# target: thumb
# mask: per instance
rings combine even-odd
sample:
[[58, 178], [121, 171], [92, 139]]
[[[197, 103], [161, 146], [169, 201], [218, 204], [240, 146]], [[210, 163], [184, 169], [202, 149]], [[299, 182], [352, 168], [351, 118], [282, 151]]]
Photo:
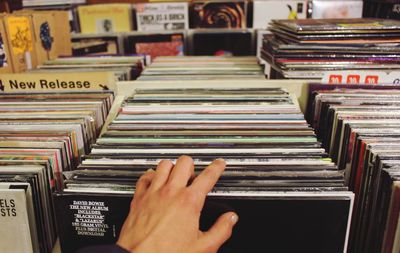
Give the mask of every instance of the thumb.
[[233, 226], [237, 223], [238, 219], [238, 215], [233, 212], [229, 212], [220, 216], [214, 224], [208, 231], [203, 234], [203, 244], [206, 248], [211, 249], [215, 249], [215, 252], [219, 249], [221, 245], [231, 237]]

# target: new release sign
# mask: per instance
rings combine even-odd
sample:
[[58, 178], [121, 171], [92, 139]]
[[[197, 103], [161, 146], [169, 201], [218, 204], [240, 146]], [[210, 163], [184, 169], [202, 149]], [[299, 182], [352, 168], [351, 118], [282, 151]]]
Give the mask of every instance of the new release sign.
[[66, 91], [73, 91], [115, 90], [115, 77], [113, 73], [109, 72], [78, 72], [76, 73], [32, 73], [10, 74], [2, 74], [0, 78], [0, 93], [5, 92], [21, 92]]

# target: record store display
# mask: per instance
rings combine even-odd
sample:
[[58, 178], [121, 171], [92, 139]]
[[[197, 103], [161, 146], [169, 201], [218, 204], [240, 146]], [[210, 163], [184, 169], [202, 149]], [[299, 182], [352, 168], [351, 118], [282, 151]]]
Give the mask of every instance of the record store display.
[[213, 80], [217, 79], [219, 80], [256, 79], [260, 80], [265, 79], [262, 69], [258, 63], [257, 58], [253, 56], [243, 57], [226, 57], [222, 56], [218, 57], [210, 56], [183, 56], [181, 57], [157, 57], [142, 73], [138, 80]]
[[[181, 155], [190, 156], [194, 162], [194, 175], [198, 175], [215, 159], [224, 158], [227, 167], [205, 199], [198, 223], [200, 231], [208, 231], [222, 214], [233, 211], [239, 217], [231, 216], [232, 233], [216, 253], [400, 253], [400, 0], [122, 0], [0, 0], [0, 253], [72, 253], [89, 246], [115, 246], [130, 209], [140, 211], [144, 207], [131, 203], [139, 178], [150, 169], [156, 169], [161, 160], [170, 160], [174, 165]], [[193, 182], [193, 175], [186, 186]]]
[[273, 35], [265, 35], [261, 53], [262, 58], [270, 63], [277, 78], [320, 79], [325, 71], [340, 70], [370, 70], [391, 71], [400, 69], [399, 61], [400, 57], [400, 21], [395, 20], [373, 19], [308, 19], [304, 20], [274, 20], [270, 25], [269, 29]]
[[90, 245], [113, 243], [117, 240], [123, 222], [128, 212], [135, 184], [140, 176], [150, 168], [155, 168], [160, 159], [176, 160], [181, 154], [191, 155], [195, 162], [195, 173], [199, 172], [214, 159], [222, 157], [227, 161], [227, 168], [208, 197], [200, 221], [201, 230], [207, 230], [220, 214], [230, 210], [237, 212], [240, 218], [231, 238], [218, 252], [279, 252], [346, 252], [353, 197], [345, 185], [343, 174], [327, 156], [304, 117], [295, 98], [281, 88], [190, 88], [178, 89], [166, 88], [138, 89], [124, 100], [114, 118], [94, 145], [89, 155], [85, 155], [77, 170], [65, 173], [65, 189], [56, 196], [56, 213], [58, 217], [60, 242], [63, 253], [72, 253], [78, 248]]
[[330, 156], [340, 169], [345, 171], [345, 177], [349, 187], [355, 194], [355, 200], [349, 246], [349, 252], [369, 252], [373, 253], [384, 252], [398, 252], [398, 236], [396, 241], [400, 227], [399, 217], [400, 213], [400, 194], [399, 190], [400, 160], [399, 152], [400, 148], [400, 133], [399, 129], [400, 123], [400, 91], [398, 86], [363, 86], [363, 89], [353, 86], [311, 85], [311, 97], [308, 117], [322, 142], [323, 146], [329, 151]]
[[0, 193], [1, 197], [0, 206], [1, 227], [0, 252], [27, 253], [51, 253], [57, 237], [56, 231], [57, 223], [54, 213], [54, 204], [52, 194], [57, 191], [61, 191], [63, 187], [62, 173], [76, 168], [81, 160], [81, 156], [89, 152], [90, 145], [94, 143], [104, 123], [113, 102], [113, 93], [108, 91], [102, 92], [46, 93], [9, 93], [0, 95]]

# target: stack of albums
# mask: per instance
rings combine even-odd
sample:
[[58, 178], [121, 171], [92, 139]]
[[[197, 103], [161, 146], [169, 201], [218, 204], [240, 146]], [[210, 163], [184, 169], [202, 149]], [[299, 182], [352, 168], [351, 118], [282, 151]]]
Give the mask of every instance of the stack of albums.
[[354, 86], [312, 85], [309, 106], [309, 119], [333, 160], [337, 163], [340, 170], [344, 170], [349, 187], [355, 194], [355, 201], [351, 229], [349, 248], [351, 252], [369, 252], [373, 253], [384, 252], [390, 253], [399, 252], [400, 248], [400, 187], [399, 183], [400, 167], [400, 142], [400, 89], [395, 86], [366, 86], [362, 88]]
[[236, 57], [232, 56], [182, 56], [180, 57], [157, 57], [150, 66], [144, 70], [138, 80], [214, 80], [218, 79], [219, 80], [256, 79], [260, 80], [265, 79], [262, 69], [258, 62], [257, 58], [253, 56], [247, 57], [240, 56]]
[[47, 253], [51, 252], [57, 236], [56, 229], [57, 222], [54, 213], [54, 205], [52, 194], [56, 191], [61, 191], [63, 186], [62, 173], [74, 169], [80, 162], [81, 156], [88, 152], [90, 145], [94, 143], [104, 123], [113, 100], [113, 94], [109, 92], [87, 92], [83, 93], [52, 93], [18, 94], [9, 93], [0, 95], [0, 200], [0, 252], [27, 253]]
[[80, 72], [103, 71], [114, 72], [118, 81], [134, 80], [138, 77], [145, 66], [149, 63], [150, 59], [144, 55], [133, 55], [131, 56], [95, 56], [73, 57], [63, 57], [47, 61], [42, 65], [38, 66], [38, 69], [32, 71], [37, 72], [48, 72], [52, 71], [59, 72]]
[[305, 19], [301, 20], [273, 20], [269, 28], [273, 35], [264, 35], [261, 57], [270, 63], [277, 77], [305, 79], [321, 79], [325, 71], [356, 70], [396, 70], [400, 69], [399, 61], [400, 57], [400, 21], [396, 20], [374, 19]]
[[155, 168], [160, 159], [174, 159], [183, 154], [192, 156], [196, 165], [195, 172], [198, 173], [214, 159], [222, 157], [227, 161], [227, 169], [207, 198], [200, 222], [201, 230], [207, 230], [223, 212], [236, 211], [240, 218], [234, 229], [231, 239], [224, 244], [219, 252], [307, 252], [311, 253], [330, 252], [346, 252], [353, 199], [353, 194], [345, 187], [343, 174], [330, 160], [301, 113], [296, 99], [280, 88], [178, 89], [165, 88], [161, 89], [138, 89], [122, 103], [117, 115], [94, 145], [90, 154], [85, 156], [77, 170], [66, 173], [65, 188], [56, 198], [56, 212], [58, 216], [62, 253], [72, 253], [77, 249], [88, 245], [113, 243], [117, 240], [121, 227], [129, 209], [135, 184], [140, 176], [150, 168]]

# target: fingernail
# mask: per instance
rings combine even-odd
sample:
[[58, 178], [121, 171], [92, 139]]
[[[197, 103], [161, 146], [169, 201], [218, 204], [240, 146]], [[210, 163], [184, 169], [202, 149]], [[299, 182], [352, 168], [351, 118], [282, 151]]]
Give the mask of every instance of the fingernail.
[[150, 168], [151, 169], [149, 169], [145, 172], [156, 172], [154, 170]]
[[215, 160], [217, 161], [225, 163], [227, 162], [222, 158], [219, 158]]
[[237, 214], [235, 214], [235, 213], [231, 215], [230, 219], [233, 225], [235, 225], [238, 221], [239, 218]]

